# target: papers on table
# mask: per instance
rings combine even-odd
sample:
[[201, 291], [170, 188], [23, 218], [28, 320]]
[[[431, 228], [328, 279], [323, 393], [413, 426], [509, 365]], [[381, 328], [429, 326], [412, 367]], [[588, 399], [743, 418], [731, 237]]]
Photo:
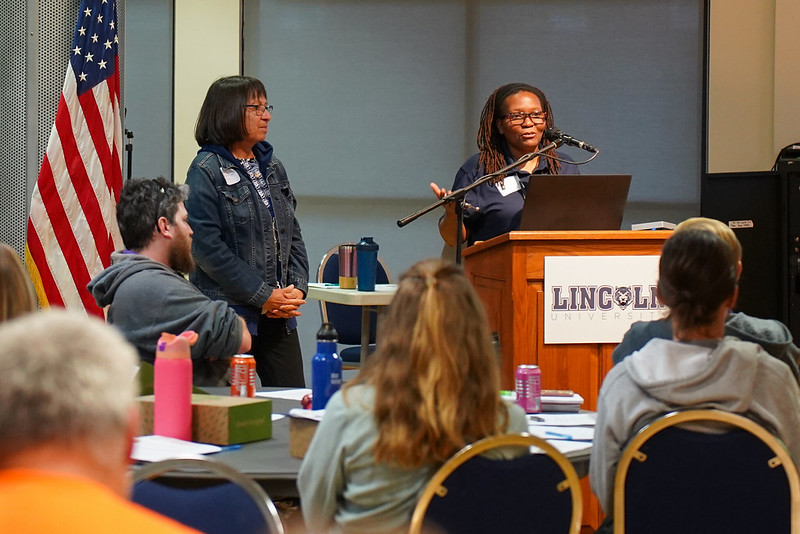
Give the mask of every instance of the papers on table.
[[591, 449], [596, 417], [596, 412], [583, 412], [581, 413], [540, 413], [527, 415], [529, 433], [546, 440], [558, 450], [565, 454], [572, 452]]
[[299, 388], [297, 389], [291, 389], [276, 391], [264, 391], [255, 393], [257, 397], [261, 397], [281, 399], [301, 401], [304, 396], [311, 394], [311, 389], [307, 388]]
[[187, 441], [169, 437], [156, 435], [149, 435], [135, 437], [131, 456], [132, 460], [141, 461], [153, 462], [176, 458], [220, 452], [225, 449], [224, 447], [208, 444]]
[[592, 446], [591, 442], [579, 441], [548, 440], [548, 443], [554, 447], [557, 450], [563, 454], [568, 455], [572, 453], [583, 451], [590, 451]]
[[546, 440], [587, 441], [585, 442], [592, 442], [594, 431], [594, 427], [572, 427], [537, 425], [529, 425], [529, 433]]
[[317, 422], [321, 421], [325, 411], [324, 409], [316, 410], [311, 410], [296, 408], [294, 408], [289, 411], [288, 415], [293, 418], [299, 418], [312, 420]]
[[573, 393], [570, 395], [548, 395], [542, 394], [541, 401], [542, 410], [546, 412], [578, 412], [584, 400], [580, 394]]
[[547, 413], [527, 414], [528, 426], [535, 425], [564, 426], [589, 426], [594, 427], [596, 419], [596, 413], [592, 412], [585, 412], [581, 413]]

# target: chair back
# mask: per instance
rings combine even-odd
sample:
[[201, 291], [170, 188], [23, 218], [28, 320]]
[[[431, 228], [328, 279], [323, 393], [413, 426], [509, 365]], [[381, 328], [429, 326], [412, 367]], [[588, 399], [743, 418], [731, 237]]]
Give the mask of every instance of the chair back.
[[[570, 462], [545, 440], [526, 434], [510, 434], [486, 438], [464, 448], [439, 469], [425, 488], [412, 515], [410, 534], [418, 534], [424, 530], [444, 534], [462, 534], [496, 532], [527, 532], [563, 534], [580, 532], [583, 504], [578, 476]], [[505, 452], [502, 459], [493, 459], [482, 454], [496, 452], [501, 449]], [[532, 453], [532, 446], [544, 453]], [[509, 458], [511, 451], [517, 452], [516, 456]]]
[[284, 529], [275, 506], [262, 488], [251, 479], [231, 467], [206, 458], [184, 458], [162, 461], [146, 465], [135, 472], [132, 499], [139, 504], [207, 534], [284, 534]]
[[[331, 322], [338, 333], [339, 344], [347, 345], [361, 345], [361, 329], [362, 307], [345, 305], [320, 301], [320, 309], [323, 322]], [[317, 275], [317, 282], [338, 284], [339, 280], [338, 244], [327, 251], [320, 262]], [[381, 284], [391, 283], [391, 278], [387, 268], [382, 258], [378, 255], [376, 283]], [[371, 321], [369, 342], [374, 345], [376, 336], [376, 321]]]
[[[620, 460], [615, 477], [614, 496], [614, 532], [659, 534], [681, 532], [770, 533], [799, 532], [800, 479], [796, 467], [784, 445], [765, 429], [753, 421], [740, 415], [714, 410], [703, 409], [674, 412], [661, 417], [641, 430], [627, 446]], [[698, 432], [698, 427], [712, 427], [716, 433]], [[677, 427], [689, 423], [692, 429]]]

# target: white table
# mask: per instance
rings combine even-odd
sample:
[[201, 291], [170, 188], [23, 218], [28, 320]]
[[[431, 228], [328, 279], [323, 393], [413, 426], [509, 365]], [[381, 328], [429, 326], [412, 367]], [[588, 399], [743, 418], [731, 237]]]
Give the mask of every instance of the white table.
[[386, 306], [390, 304], [397, 289], [397, 284], [376, 284], [375, 291], [359, 291], [355, 289], [343, 289], [336, 285], [320, 283], [308, 283], [308, 289], [307, 298], [344, 305], [362, 306], [361, 337], [361, 365], [365, 363], [369, 347], [369, 336], [371, 324], [370, 311], [380, 306]]

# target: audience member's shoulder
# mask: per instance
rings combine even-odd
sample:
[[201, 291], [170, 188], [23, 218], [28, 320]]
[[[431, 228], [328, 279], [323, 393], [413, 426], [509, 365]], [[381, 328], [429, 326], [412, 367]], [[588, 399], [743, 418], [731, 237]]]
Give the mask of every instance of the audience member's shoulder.
[[760, 367], [776, 370], [782, 374], [785, 372], [791, 375], [791, 370], [785, 363], [774, 357], [759, 344], [754, 342], [743, 340], [737, 337], [726, 335], [717, 347], [717, 352], [733, 352], [739, 357], [750, 358], [755, 359]]
[[792, 335], [788, 328], [782, 323], [776, 320], [753, 317], [740, 312], [730, 313], [726, 321], [725, 327], [726, 335], [730, 335], [738, 337], [747, 341], [752, 341], [760, 343], [788, 343], [792, 342]]
[[630, 332], [634, 335], [645, 335], [650, 338], [671, 339], [672, 337], [672, 328], [671, 321], [667, 318], [661, 318], [650, 321], [639, 321], [635, 322], [631, 325]]
[[326, 416], [329, 411], [334, 412], [345, 412], [354, 415], [362, 413], [372, 413], [375, 403], [375, 397], [376, 393], [374, 387], [364, 384], [358, 384], [339, 391], [333, 395], [326, 406]]
[[650, 321], [639, 321], [632, 323], [619, 345], [615, 348], [612, 354], [612, 360], [615, 365], [619, 363], [632, 353], [639, 350], [643, 347], [651, 340], [655, 338], [668, 339], [672, 339], [672, 331], [671, 322], [666, 318]]
[[528, 427], [527, 424], [527, 417], [525, 411], [520, 406], [513, 402], [504, 401], [507, 407], [509, 416], [507, 432], [513, 433], [518, 432], [527, 432]]

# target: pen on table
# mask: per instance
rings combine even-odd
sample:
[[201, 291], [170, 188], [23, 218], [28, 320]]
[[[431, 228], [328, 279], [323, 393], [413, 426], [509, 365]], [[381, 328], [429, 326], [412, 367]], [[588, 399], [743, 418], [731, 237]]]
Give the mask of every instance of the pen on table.
[[567, 440], [574, 440], [573, 436], [566, 434], [559, 433], [550, 431], [546, 431], [545, 434], [553, 437], [558, 439]]
[[232, 445], [220, 446], [220, 451], [218, 452], [222, 452], [236, 450], [243, 448], [241, 444], [234, 444]]
[[541, 417], [533, 415], [527, 415], [528, 419], [529, 419], [536, 422], [545, 422], [545, 419]]

